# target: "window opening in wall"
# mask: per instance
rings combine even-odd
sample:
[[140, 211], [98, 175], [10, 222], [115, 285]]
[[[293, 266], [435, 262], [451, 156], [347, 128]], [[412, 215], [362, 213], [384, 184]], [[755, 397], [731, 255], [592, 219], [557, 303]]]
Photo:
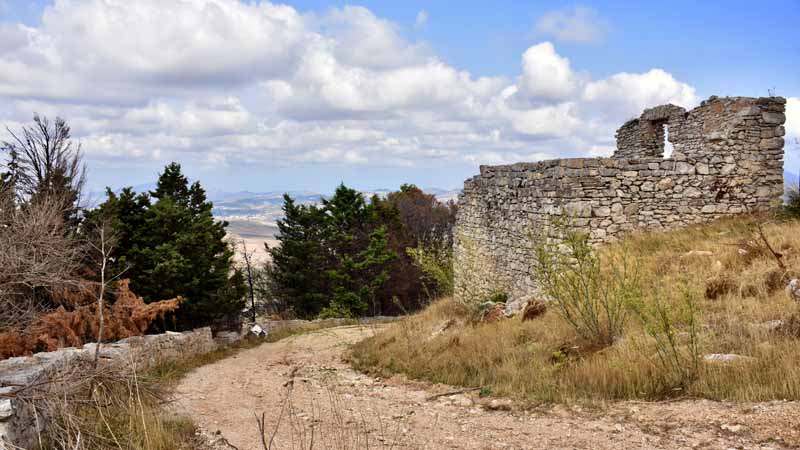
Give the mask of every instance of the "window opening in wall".
[[667, 124], [663, 125], [664, 134], [663, 132], [664, 137], [663, 150], [664, 148], [663, 158], [671, 158], [674, 149], [672, 144], [669, 140], [669, 128]]

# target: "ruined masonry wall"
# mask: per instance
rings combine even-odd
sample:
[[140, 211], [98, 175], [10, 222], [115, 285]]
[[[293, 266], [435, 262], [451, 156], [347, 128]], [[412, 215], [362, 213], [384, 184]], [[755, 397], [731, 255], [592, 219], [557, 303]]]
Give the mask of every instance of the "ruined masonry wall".
[[[65, 348], [51, 352], [39, 353], [32, 356], [12, 358], [0, 361], [0, 450], [36, 447], [39, 428], [47, 424], [40, 416], [39, 422], [29, 407], [14, 398], [14, 391], [35, 381], [47, 379], [53, 374], [63, 373], [71, 368], [77, 368], [94, 358], [95, 344], [91, 343], [81, 348]], [[163, 362], [184, 360], [216, 350], [217, 344], [212, 337], [211, 329], [207, 327], [184, 333], [169, 332], [162, 334], [131, 337], [111, 344], [102, 344], [100, 352], [100, 364], [135, 364], [137, 368], [146, 369]]]
[[[553, 217], [568, 216], [572, 226], [588, 234], [591, 241], [597, 243], [613, 240], [635, 229], [670, 229], [752, 211], [766, 210], [780, 204], [783, 191], [784, 99], [779, 97], [757, 98], [730, 97], [723, 98], [712, 97], [689, 112], [675, 105], [665, 105], [645, 110], [641, 117], [625, 123], [617, 133], [617, 150], [611, 158], [565, 159], [497, 166], [481, 166], [479, 175], [466, 180], [459, 202], [456, 230], [455, 258], [457, 293], [466, 281], [458, 269], [465, 266], [464, 239], [493, 263], [496, 278], [513, 287], [514, 295], [530, 290], [535, 283], [530, 278], [531, 245], [528, 238], [533, 230], [550, 224]], [[665, 133], [674, 149], [670, 158], [663, 158]]]

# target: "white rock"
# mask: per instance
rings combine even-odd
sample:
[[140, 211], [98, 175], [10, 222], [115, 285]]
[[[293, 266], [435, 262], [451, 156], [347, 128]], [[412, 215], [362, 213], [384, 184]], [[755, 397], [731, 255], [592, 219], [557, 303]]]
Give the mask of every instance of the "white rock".
[[512, 401], [508, 399], [492, 399], [485, 407], [490, 410], [501, 411], [506, 411], [510, 410], [512, 405]]
[[786, 293], [789, 298], [797, 302], [800, 302], [800, 280], [796, 278], [791, 279], [786, 288]]
[[528, 296], [514, 298], [505, 304], [504, 315], [508, 317], [512, 317], [522, 312], [531, 300], [532, 298]]
[[12, 406], [11, 399], [4, 399], [0, 401], [0, 420], [6, 420], [14, 415], [14, 411]]
[[692, 250], [682, 255], [681, 257], [702, 256], [712, 256], [713, 252], [710, 251]]
[[724, 430], [733, 433], [737, 433], [741, 431], [743, 427], [741, 426], [743, 425], [734, 425], [724, 424], [720, 427]]
[[727, 364], [739, 362], [744, 362], [753, 361], [755, 358], [734, 354], [708, 354], [703, 356], [704, 361], [711, 363], [716, 363]]

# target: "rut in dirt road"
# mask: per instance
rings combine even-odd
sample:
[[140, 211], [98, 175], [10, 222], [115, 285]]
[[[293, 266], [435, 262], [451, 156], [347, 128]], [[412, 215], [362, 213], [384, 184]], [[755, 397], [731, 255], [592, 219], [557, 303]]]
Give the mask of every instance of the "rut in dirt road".
[[369, 448], [424, 449], [685, 449], [779, 449], [800, 448], [800, 406], [795, 402], [774, 402], [759, 404], [732, 404], [704, 401], [686, 401], [666, 403], [619, 402], [598, 410], [559, 406], [529, 411], [508, 408], [507, 402], [479, 398], [477, 391], [435, 397], [458, 388], [408, 381], [398, 377], [387, 380], [378, 379], [353, 371], [341, 358], [350, 345], [371, 335], [377, 330], [367, 327], [340, 327], [290, 338], [243, 351], [234, 356], [193, 370], [176, 387], [179, 408], [210, 434], [218, 431], [239, 450], [260, 450], [262, 446], [256, 418], [263, 413], [268, 440], [279, 423], [272, 448], [281, 450], [299, 448], [298, 441], [315, 426], [315, 439], [339, 440], [327, 447], [321, 444], [313, 448], [349, 449], [366, 448], [363, 441], [369, 438]]

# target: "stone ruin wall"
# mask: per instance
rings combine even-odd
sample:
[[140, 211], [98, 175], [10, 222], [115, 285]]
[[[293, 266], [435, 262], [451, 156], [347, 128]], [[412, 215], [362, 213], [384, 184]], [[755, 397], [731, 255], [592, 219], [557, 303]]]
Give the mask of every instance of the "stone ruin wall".
[[[64, 348], [51, 352], [38, 353], [31, 356], [10, 358], [0, 361], [0, 450], [28, 449], [37, 447], [39, 433], [47, 426], [48, 421], [34, 412], [30, 405], [17, 399], [16, 391], [33, 384], [41, 384], [40, 389], [61, 389], [57, 384], [58, 374], [80, 369], [93, 360], [96, 344], [91, 343], [79, 348]], [[155, 335], [136, 336], [101, 346], [99, 365], [112, 367], [116, 364], [132, 365], [143, 370], [167, 361], [181, 361], [216, 350], [218, 346], [230, 343], [232, 339], [228, 336], [226, 341], [221, 342], [212, 337], [211, 329], [207, 327], [182, 333], [172, 332]]]
[[[570, 225], [587, 234], [593, 243], [608, 242], [636, 229], [670, 229], [704, 222], [749, 211], [764, 211], [780, 204], [783, 193], [784, 99], [780, 97], [753, 98], [733, 97], [712, 97], [690, 112], [674, 105], [665, 105], [645, 110], [640, 117], [627, 122], [616, 132], [617, 148], [612, 157], [564, 159], [496, 166], [480, 166], [480, 174], [465, 181], [456, 222], [455, 260], [457, 293], [464, 284], [466, 275], [460, 272], [467, 262], [466, 240], [474, 252], [490, 260], [496, 276], [503, 284], [512, 287], [512, 295], [526, 294], [534, 285], [528, 269], [532, 260], [530, 238], [532, 231], [552, 224], [553, 217], [568, 216]], [[665, 135], [674, 148], [670, 157], [664, 157]]]

